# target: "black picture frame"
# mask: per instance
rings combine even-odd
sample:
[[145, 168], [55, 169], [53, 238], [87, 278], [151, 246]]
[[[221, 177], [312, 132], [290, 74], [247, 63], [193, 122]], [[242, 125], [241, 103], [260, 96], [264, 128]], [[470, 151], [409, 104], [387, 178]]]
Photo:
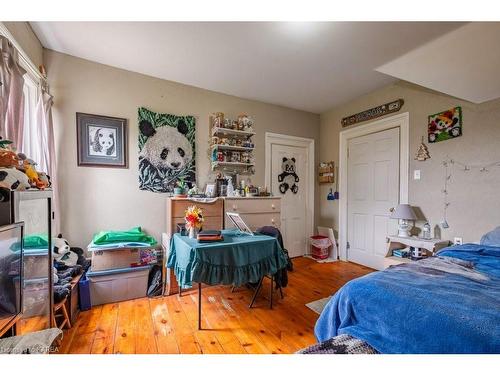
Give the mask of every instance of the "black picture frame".
[[83, 167], [128, 168], [128, 134], [127, 119], [107, 116], [76, 112], [77, 138], [77, 165]]

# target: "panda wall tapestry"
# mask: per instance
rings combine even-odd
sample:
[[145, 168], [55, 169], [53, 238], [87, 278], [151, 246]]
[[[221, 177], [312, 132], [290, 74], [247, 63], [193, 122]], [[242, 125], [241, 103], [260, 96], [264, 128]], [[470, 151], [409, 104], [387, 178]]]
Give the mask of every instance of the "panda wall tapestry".
[[433, 143], [458, 137], [462, 135], [462, 112], [461, 107], [454, 107], [454, 108], [432, 115], [428, 116], [428, 139], [429, 143]]
[[172, 193], [178, 180], [184, 180], [190, 187], [195, 184], [196, 177], [195, 162], [196, 158], [195, 149], [195, 118], [191, 116], [179, 116], [168, 114], [156, 113], [141, 107], [138, 111], [139, 135], [139, 189], [148, 191]]

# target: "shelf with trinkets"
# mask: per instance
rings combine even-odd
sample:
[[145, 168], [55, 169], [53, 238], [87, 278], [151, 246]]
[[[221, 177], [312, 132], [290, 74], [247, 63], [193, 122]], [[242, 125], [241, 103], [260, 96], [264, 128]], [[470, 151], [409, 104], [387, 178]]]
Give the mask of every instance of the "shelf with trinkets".
[[256, 134], [253, 130], [253, 119], [245, 114], [240, 114], [236, 121], [225, 117], [224, 113], [217, 111], [210, 119], [212, 137], [210, 146], [211, 156], [212, 170], [222, 170], [226, 171], [231, 170], [237, 173], [254, 174], [254, 157], [253, 153], [255, 145], [252, 140], [252, 136]]
[[245, 137], [250, 137], [256, 134], [256, 133], [252, 131], [238, 130], [228, 128], [220, 127], [215, 127], [213, 128], [212, 129], [212, 135], [214, 136], [222, 134]]

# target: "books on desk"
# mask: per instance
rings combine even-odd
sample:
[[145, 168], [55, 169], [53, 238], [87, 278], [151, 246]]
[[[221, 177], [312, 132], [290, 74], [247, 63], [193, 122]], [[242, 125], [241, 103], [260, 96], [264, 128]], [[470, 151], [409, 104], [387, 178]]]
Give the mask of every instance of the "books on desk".
[[197, 236], [197, 240], [200, 242], [214, 242], [223, 241], [223, 236], [221, 232], [222, 231], [212, 230], [203, 230], [205, 231], [200, 231]]
[[410, 252], [408, 248], [403, 248], [405, 249], [396, 249], [392, 251], [392, 255], [396, 257], [403, 258], [409, 258], [410, 256]]

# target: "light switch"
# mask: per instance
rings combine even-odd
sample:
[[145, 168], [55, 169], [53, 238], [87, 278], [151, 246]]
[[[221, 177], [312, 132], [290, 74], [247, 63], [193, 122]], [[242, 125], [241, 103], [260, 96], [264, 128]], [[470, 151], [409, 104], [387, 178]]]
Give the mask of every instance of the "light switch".
[[414, 170], [414, 180], [420, 180], [421, 176], [421, 171], [419, 170]]

